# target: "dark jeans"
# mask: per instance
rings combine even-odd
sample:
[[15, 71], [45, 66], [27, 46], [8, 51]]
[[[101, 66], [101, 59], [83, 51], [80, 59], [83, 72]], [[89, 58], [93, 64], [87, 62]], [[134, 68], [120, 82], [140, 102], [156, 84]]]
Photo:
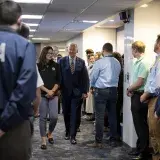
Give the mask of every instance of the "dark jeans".
[[110, 127], [111, 138], [117, 138], [118, 135], [117, 130], [117, 116], [116, 111], [117, 93], [117, 88], [115, 87], [109, 87], [111, 88], [101, 89], [96, 89], [94, 93], [95, 102], [95, 106], [96, 122], [96, 136], [95, 138], [96, 142], [101, 143], [103, 138], [104, 120], [105, 111], [107, 110], [108, 118], [109, 123]]
[[147, 103], [141, 103], [140, 100], [140, 96], [143, 94], [141, 93], [137, 93], [133, 95], [131, 99], [131, 109], [133, 120], [133, 121], [137, 136], [138, 136], [137, 144], [137, 148], [138, 152], [143, 153], [148, 151], [149, 141], [149, 129], [147, 121], [148, 108]]
[[29, 160], [31, 155], [31, 128], [30, 123], [27, 119], [26, 121], [19, 125], [15, 128], [9, 131], [1, 138], [0, 139], [0, 160]]

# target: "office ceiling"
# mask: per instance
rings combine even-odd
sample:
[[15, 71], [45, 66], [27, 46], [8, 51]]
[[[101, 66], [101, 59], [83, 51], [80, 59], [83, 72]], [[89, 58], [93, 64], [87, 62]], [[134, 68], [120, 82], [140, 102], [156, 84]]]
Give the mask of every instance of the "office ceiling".
[[40, 25], [37, 27], [31, 27], [32, 30], [36, 28], [36, 32], [31, 32], [31, 36], [32, 35], [36, 38], [49, 38], [51, 39], [46, 41], [55, 42], [66, 41], [79, 34], [84, 30], [95, 24], [91, 23], [82, 23], [81, 21], [85, 20], [90, 21], [97, 21], [99, 22], [114, 14], [115, 14], [120, 11], [125, 9], [134, 7], [140, 0], [50, 0], [53, 1], [49, 4], [26, 4], [22, 3], [21, 5], [23, 9], [23, 14], [31, 15], [29, 14], [40, 15], [44, 15], [43, 19], [39, 20], [24, 19], [23, 21], [27, 23], [37, 23]]

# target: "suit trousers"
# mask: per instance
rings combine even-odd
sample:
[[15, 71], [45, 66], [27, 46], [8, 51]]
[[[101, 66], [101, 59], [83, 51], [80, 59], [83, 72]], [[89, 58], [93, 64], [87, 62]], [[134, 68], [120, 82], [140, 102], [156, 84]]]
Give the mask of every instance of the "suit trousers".
[[160, 160], [160, 120], [155, 118], [154, 115], [155, 106], [157, 101], [157, 98], [152, 98], [149, 103], [148, 108], [148, 114], [149, 130], [151, 144], [153, 148], [155, 155], [153, 156], [153, 160]]
[[31, 155], [31, 128], [29, 120], [26, 120], [15, 128], [9, 131], [1, 138], [0, 139], [0, 160], [29, 160]]
[[133, 95], [131, 99], [131, 109], [133, 120], [134, 125], [136, 133], [138, 138], [137, 143], [137, 148], [136, 148], [139, 153], [146, 154], [148, 150], [149, 144], [149, 129], [147, 121], [147, 117], [148, 109], [147, 103], [141, 103], [140, 100], [140, 96], [143, 94], [141, 93], [137, 93]]
[[68, 96], [63, 95], [62, 98], [62, 102], [63, 110], [64, 120], [66, 129], [66, 133], [69, 133], [71, 137], [75, 138], [77, 133], [77, 128], [79, 127], [80, 123], [81, 109], [82, 99], [80, 97]]

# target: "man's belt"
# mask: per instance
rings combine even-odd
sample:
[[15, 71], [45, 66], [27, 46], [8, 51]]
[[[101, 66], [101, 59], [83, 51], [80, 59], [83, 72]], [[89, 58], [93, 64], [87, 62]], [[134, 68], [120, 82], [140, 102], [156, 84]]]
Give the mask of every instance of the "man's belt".
[[142, 90], [140, 91], [134, 91], [133, 94], [138, 94], [139, 95], [144, 93], [144, 91]]
[[100, 90], [113, 89], [117, 89], [117, 87], [108, 87], [106, 88], [96, 88], [94, 89]]

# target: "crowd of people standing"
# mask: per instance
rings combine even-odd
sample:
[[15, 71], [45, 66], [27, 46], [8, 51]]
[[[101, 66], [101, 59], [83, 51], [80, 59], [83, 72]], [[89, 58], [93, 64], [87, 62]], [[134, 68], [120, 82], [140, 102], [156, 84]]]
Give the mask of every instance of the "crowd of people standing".
[[[37, 65], [36, 62], [36, 51], [34, 45], [28, 40], [29, 34], [29, 28], [21, 22], [22, 9], [15, 1], [5, 1], [0, 4], [0, 160], [7, 160], [13, 159], [18, 160], [29, 160], [31, 155], [31, 137], [33, 133], [33, 117], [39, 117], [39, 124], [41, 139], [41, 149], [47, 150], [47, 139], [50, 144], [54, 144], [54, 140], [53, 133], [57, 123], [59, 108], [59, 100], [61, 95], [63, 118], [64, 116], [65, 130], [64, 139], [69, 140], [72, 145], [77, 144], [76, 136], [80, 126], [81, 120], [81, 106], [85, 105], [85, 111], [89, 120], [95, 120], [95, 138], [94, 143], [86, 145], [89, 147], [103, 148], [103, 140], [104, 128], [108, 122], [109, 131], [108, 135], [109, 143], [112, 147], [116, 147], [121, 135], [120, 123], [121, 121], [121, 111], [123, 103], [123, 60], [120, 54], [113, 51], [113, 47], [111, 43], [105, 43], [102, 48], [102, 52], [94, 55], [94, 51], [89, 48], [86, 52], [88, 63], [88, 67], [83, 59], [77, 56], [78, 50], [77, 44], [72, 43], [67, 48], [68, 55], [64, 57], [58, 54], [58, 47], [45, 46], [42, 50]], [[136, 60], [133, 66], [133, 83], [128, 87], [126, 92], [127, 96], [131, 97], [131, 111], [136, 132], [138, 138], [136, 150], [129, 153], [133, 160], [147, 160], [150, 156], [149, 140], [153, 149], [153, 160], [160, 160], [160, 125], [159, 121], [160, 113], [160, 85], [159, 81], [160, 75], [160, 36], [158, 36], [155, 44], [154, 51], [157, 55], [155, 62], [151, 68], [145, 60], [145, 45], [142, 41], [137, 41], [132, 44], [132, 54]], [[46, 123], [49, 114], [49, 126], [48, 130]]]

